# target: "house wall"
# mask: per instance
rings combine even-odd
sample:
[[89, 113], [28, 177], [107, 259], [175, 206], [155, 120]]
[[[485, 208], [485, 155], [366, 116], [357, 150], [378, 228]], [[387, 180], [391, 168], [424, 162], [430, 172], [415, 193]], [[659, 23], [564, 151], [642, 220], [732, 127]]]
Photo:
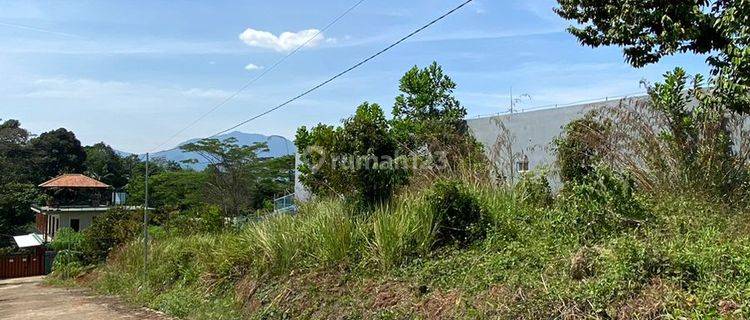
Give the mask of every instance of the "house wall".
[[79, 219], [80, 225], [80, 229], [78, 230], [83, 230], [91, 225], [94, 217], [103, 214], [103, 212], [76, 212], [74, 213], [63, 213], [59, 214], [60, 218], [60, 228], [67, 227], [71, 227], [71, 222], [70, 224], [71, 219]]

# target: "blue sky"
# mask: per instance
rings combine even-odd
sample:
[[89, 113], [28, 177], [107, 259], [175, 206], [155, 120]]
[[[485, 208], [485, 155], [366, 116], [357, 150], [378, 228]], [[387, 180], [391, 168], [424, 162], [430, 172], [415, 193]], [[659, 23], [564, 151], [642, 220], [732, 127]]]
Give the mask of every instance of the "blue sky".
[[[35, 134], [61, 127], [73, 130], [85, 145], [104, 141], [118, 149], [133, 152], [148, 152], [245, 84], [310, 35], [310, 29], [320, 29], [357, 0], [307, 1], [5, 1], [0, 2], [0, 119], [16, 118]], [[510, 91], [531, 95], [518, 106], [525, 108], [641, 92], [640, 80], [657, 81], [664, 72], [681, 65], [691, 73], [707, 73], [704, 57], [689, 55], [670, 57], [657, 64], [637, 70], [624, 63], [620, 49], [580, 47], [575, 38], [563, 31], [568, 24], [553, 13], [554, 0], [523, 1], [477, 0], [466, 8], [361, 68], [285, 108], [237, 129], [245, 132], [282, 135], [292, 139], [297, 126], [339, 122], [364, 101], [380, 103], [389, 114], [398, 86], [398, 80], [409, 67], [438, 61], [459, 86], [455, 93], [473, 116], [507, 111]], [[186, 139], [210, 135], [288, 99], [366, 57], [461, 2], [457, 0], [425, 0], [413, 1], [367, 0], [346, 17], [233, 100], [165, 145], [170, 147]]]

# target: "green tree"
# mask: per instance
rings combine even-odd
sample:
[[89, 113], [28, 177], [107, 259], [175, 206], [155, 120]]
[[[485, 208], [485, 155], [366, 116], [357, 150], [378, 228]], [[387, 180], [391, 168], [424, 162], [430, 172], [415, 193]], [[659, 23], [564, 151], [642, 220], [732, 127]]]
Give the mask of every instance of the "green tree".
[[29, 207], [33, 204], [36, 204], [42, 201], [43, 197], [39, 192], [34, 184], [12, 182], [0, 185], [0, 247], [8, 246], [12, 240], [9, 236], [22, 234], [28, 231], [30, 225], [34, 220], [34, 214]]
[[127, 182], [127, 175], [123, 160], [110, 146], [101, 142], [90, 146], [85, 147], [86, 157], [85, 163], [86, 173], [94, 178], [110, 185], [118, 189], [124, 187]]
[[[206, 201], [204, 194], [206, 186], [207, 174], [200, 172], [185, 170], [179, 171], [162, 171], [149, 176], [149, 206], [156, 208], [169, 210], [173, 209], [186, 210], [200, 206]], [[128, 184], [126, 189], [129, 195], [128, 202], [133, 205], [142, 205], [144, 200], [144, 191], [145, 187], [143, 175], [139, 175], [136, 179], [131, 180]]]
[[554, 10], [565, 19], [575, 21], [578, 25], [567, 28], [582, 44], [594, 47], [616, 45], [622, 47], [626, 60], [635, 67], [641, 67], [659, 61], [662, 57], [684, 52], [709, 55], [707, 61], [713, 68], [713, 74], [717, 76], [713, 84], [718, 96], [722, 97], [727, 108], [744, 113], [750, 113], [750, 46], [750, 2], [744, 0], [698, 1], [583, 0], [558, 0], [559, 7]]
[[29, 149], [27, 145], [30, 134], [27, 130], [23, 129], [19, 121], [13, 119], [0, 123], [0, 184], [11, 182], [24, 182], [29, 181], [30, 177], [29, 158]]
[[434, 61], [432, 64], [422, 69], [415, 66], [407, 72], [400, 80], [399, 90], [401, 93], [396, 97], [392, 113], [393, 117], [391, 122], [392, 134], [397, 142], [400, 154], [414, 154], [423, 152], [426, 148], [433, 157], [443, 152], [448, 165], [460, 165], [467, 163], [479, 162], [482, 157], [481, 147], [469, 133], [465, 120], [466, 110], [453, 95], [456, 85], [452, 79], [444, 73], [442, 67]]
[[337, 128], [320, 124], [309, 131], [304, 126], [298, 130], [295, 142], [299, 150], [303, 151], [302, 159], [303, 164], [300, 168], [302, 175], [301, 180], [314, 194], [325, 195], [347, 196], [352, 199], [366, 205], [377, 203], [389, 199], [395, 189], [406, 181], [406, 170], [392, 166], [396, 156], [397, 144], [390, 131], [390, 125], [379, 105], [365, 102], [358, 107], [354, 116], [343, 120], [342, 126]]
[[36, 181], [41, 182], [63, 173], [83, 173], [85, 168], [86, 153], [80, 142], [76, 137], [74, 133], [62, 128], [52, 131], [43, 133], [30, 141], [30, 146], [32, 150], [33, 156], [32, 160], [35, 168], [35, 177]]
[[[214, 139], [206, 139], [183, 145], [179, 148], [186, 152], [197, 152], [209, 165], [203, 171], [208, 175], [206, 193], [206, 198], [210, 203], [218, 205], [224, 209], [226, 216], [237, 216], [243, 213], [247, 213], [253, 209], [253, 189], [258, 180], [258, 173], [262, 166], [262, 162], [258, 157], [256, 153], [269, 150], [266, 143], [257, 143], [249, 146], [243, 145], [238, 145], [236, 138], [228, 138], [224, 140]], [[190, 162], [197, 163], [198, 159], [191, 159]]]

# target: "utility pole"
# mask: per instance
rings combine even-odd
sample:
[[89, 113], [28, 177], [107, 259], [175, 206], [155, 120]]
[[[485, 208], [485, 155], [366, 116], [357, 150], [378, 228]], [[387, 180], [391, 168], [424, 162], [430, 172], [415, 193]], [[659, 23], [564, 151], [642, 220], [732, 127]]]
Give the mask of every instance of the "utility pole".
[[144, 286], [148, 279], [148, 219], [149, 221], [148, 212], [149, 207], [148, 194], [149, 166], [149, 153], [146, 153], [145, 170], [145, 181], [144, 204], [143, 226], [144, 240]]

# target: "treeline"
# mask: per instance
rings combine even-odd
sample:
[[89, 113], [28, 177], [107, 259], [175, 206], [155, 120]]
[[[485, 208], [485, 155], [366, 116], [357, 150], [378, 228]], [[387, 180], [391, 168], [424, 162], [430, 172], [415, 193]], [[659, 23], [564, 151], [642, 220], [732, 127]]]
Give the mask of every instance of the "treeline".
[[[0, 248], [12, 243], [12, 236], [34, 231], [33, 222], [34, 216], [29, 207], [33, 204], [45, 204], [46, 196], [37, 188], [38, 184], [64, 173], [81, 173], [110, 185], [117, 191], [129, 193], [127, 205], [142, 205], [146, 170], [145, 162], [137, 155], [122, 155], [108, 145], [102, 142], [89, 146], [83, 146], [74, 133], [62, 128], [34, 136], [17, 121], [10, 119], [0, 123]], [[216, 206], [223, 217], [254, 213], [259, 210], [273, 210], [273, 197], [289, 193], [293, 188], [293, 155], [272, 159], [259, 159], [255, 152], [268, 147], [264, 144], [241, 146], [232, 138], [224, 141], [204, 140], [183, 146], [186, 151], [193, 151], [206, 157], [200, 160], [210, 163], [204, 171], [194, 171], [184, 164], [163, 159], [152, 159], [148, 171], [150, 182], [150, 206], [156, 209], [155, 216], [178, 216], [187, 212], [204, 210], [209, 206]]]

